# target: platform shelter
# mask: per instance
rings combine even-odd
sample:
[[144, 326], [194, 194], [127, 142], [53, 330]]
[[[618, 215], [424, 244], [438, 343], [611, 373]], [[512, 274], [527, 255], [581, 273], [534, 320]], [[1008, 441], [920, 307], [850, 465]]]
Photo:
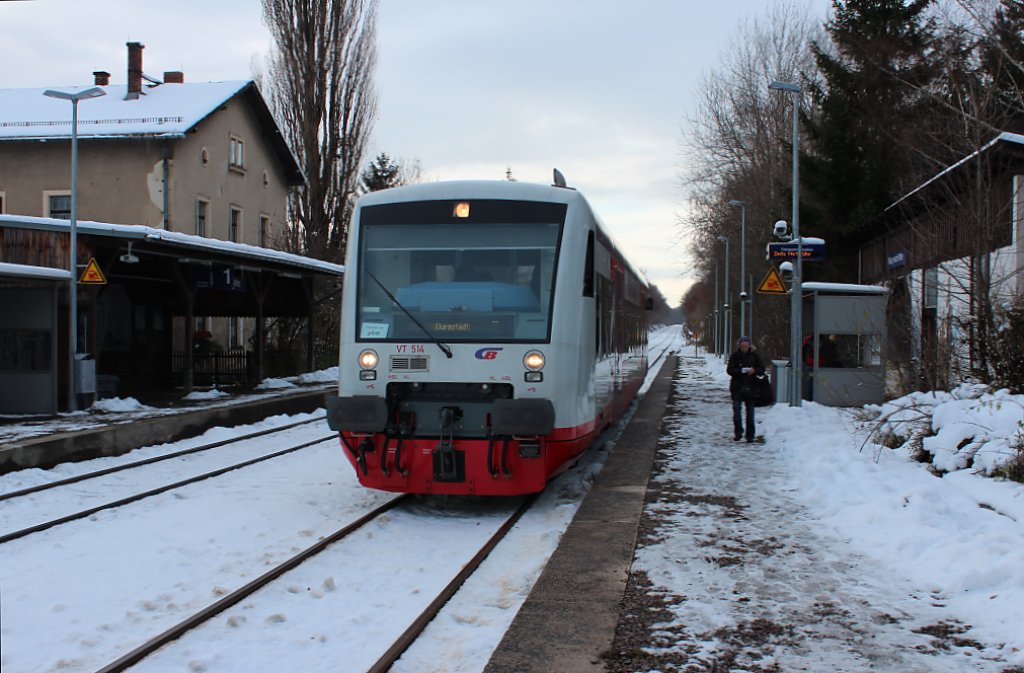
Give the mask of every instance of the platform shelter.
[[[268, 248], [218, 240], [143, 226], [78, 221], [78, 278], [89, 273], [104, 282], [77, 283], [79, 352], [94, 364], [84, 369], [100, 380], [79, 381], [78, 392], [95, 393], [106, 383], [129, 395], [154, 389], [190, 391], [204, 370], [199, 360], [211, 361], [196, 342], [196, 317], [252, 317], [258, 326], [275, 317], [305, 320], [307, 363], [293, 374], [313, 369], [313, 314], [316, 303], [338, 297], [344, 266]], [[33, 363], [46, 363], [46, 383], [37, 387], [48, 391], [26, 409], [6, 397], [0, 397], [0, 414], [49, 413], [67, 396], [69, 251], [69, 221], [59, 219], [0, 215], [0, 348], [0, 389], [18, 390], [26, 374], [22, 355], [29, 346], [51, 352], [51, 360], [36, 358]], [[260, 381], [266, 366], [265, 329], [255, 329], [240, 355], [245, 380]]]
[[[888, 290], [883, 287], [851, 284], [808, 282], [802, 284], [803, 304], [802, 310], [803, 324], [801, 350], [802, 398], [830, 406], [856, 406], [881, 403], [885, 400], [884, 365], [881, 350], [886, 338], [885, 310]], [[779, 400], [787, 399], [788, 361], [773, 361], [773, 380], [777, 384], [776, 395]]]

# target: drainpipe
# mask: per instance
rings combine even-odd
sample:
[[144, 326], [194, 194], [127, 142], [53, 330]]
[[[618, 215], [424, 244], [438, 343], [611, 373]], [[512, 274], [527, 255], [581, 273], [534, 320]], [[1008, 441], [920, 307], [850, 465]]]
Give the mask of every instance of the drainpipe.
[[170, 230], [169, 205], [169, 164], [172, 153], [169, 144], [165, 142], [163, 146], [162, 161], [162, 197], [163, 201], [162, 226], [164, 230]]

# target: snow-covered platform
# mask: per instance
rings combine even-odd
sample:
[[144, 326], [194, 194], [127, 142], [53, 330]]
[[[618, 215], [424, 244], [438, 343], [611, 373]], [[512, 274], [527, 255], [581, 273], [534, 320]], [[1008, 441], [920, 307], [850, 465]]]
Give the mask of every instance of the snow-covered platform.
[[88, 411], [62, 415], [53, 419], [24, 421], [14, 418], [0, 419], [0, 474], [20, 469], [36, 467], [48, 468], [62, 462], [123, 454], [137, 447], [170, 442], [200, 434], [213, 427], [253, 423], [273, 415], [306, 413], [326, 406], [326, 398], [334, 393], [336, 386], [316, 381], [313, 385], [293, 386], [240, 395], [221, 394], [195, 398], [187, 405], [162, 408], [144, 406], [137, 403], [132, 407], [104, 406], [100, 404]]
[[629, 573], [664, 413], [676, 366], [674, 356], [665, 363], [605, 462], [603, 467], [533, 589], [485, 668], [485, 673], [511, 673], [603, 670], [600, 656], [611, 647], [619, 617], [619, 606]]

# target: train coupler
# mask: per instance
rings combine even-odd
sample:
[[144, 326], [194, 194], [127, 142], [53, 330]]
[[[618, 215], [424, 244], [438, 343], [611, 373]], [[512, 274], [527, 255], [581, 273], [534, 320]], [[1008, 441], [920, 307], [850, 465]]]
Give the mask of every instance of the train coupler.
[[461, 410], [453, 407], [445, 407], [440, 410], [441, 432], [440, 440], [433, 453], [433, 466], [434, 480], [441, 482], [465, 482], [465, 452], [457, 450], [454, 445], [454, 428], [455, 424], [461, 416]]

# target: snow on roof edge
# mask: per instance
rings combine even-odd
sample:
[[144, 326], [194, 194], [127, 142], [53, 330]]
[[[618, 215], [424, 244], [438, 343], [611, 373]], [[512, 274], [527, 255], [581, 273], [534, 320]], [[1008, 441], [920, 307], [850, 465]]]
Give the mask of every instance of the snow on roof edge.
[[[80, 233], [111, 236], [119, 238], [152, 240], [189, 248], [207, 250], [257, 259], [315, 270], [334, 275], [344, 275], [345, 266], [289, 252], [270, 249], [252, 245], [202, 237], [196, 235], [169, 231], [141, 225], [117, 224], [78, 220], [75, 227]], [[54, 231], [70, 228], [69, 220], [28, 216], [0, 215], [0, 226], [7, 224], [16, 225], [20, 223], [30, 225], [34, 228]]]

